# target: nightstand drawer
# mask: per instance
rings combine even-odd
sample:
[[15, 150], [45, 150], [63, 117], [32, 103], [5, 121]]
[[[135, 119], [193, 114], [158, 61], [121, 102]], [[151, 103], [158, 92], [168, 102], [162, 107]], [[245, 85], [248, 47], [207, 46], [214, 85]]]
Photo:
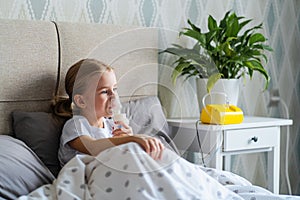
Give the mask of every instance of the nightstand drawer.
[[223, 151], [247, 150], [249, 149], [262, 148], [276, 146], [280, 138], [279, 131], [279, 127], [268, 127], [264, 128], [260, 128], [235, 130], [229, 130], [224, 132], [224, 142]]

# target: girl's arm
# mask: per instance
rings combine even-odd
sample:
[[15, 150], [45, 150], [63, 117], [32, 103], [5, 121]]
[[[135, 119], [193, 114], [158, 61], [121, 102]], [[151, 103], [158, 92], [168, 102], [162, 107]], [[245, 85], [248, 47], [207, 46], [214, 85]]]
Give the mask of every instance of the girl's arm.
[[152, 137], [151, 137], [144, 135], [129, 135], [116, 137], [99, 139], [95, 139], [89, 136], [83, 135], [73, 140], [68, 143], [71, 147], [83, 153], [88, 154], [95, 156], [104, 150], [111, 147], [130, 142], [135, 142], [139, 144], [153, 159], [161, 159], [162, 154], [164, 147], [164, 146], [159, 139]]

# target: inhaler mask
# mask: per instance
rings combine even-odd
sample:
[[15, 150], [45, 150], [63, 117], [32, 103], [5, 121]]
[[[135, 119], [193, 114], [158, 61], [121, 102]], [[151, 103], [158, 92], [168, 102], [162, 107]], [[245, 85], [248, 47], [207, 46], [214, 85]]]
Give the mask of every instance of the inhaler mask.
[[[111, 100], [113, 119], [114, 122], [118, 122], [116, 121], [122, 122], [128, 125], [129, 124], [129, 120], [127, 118], [125, 113], [121, 113], [122, 106], [120, 100], [119, 96], [116, 94], [114, 98], [111, 99]], [[120, 124], [114, 124], [114, 130], [122, 128], [122, 125]]]

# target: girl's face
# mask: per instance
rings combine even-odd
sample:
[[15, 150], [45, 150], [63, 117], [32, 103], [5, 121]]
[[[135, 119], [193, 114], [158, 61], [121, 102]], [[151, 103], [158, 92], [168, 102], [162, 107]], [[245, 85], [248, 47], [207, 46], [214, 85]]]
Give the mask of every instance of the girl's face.
[[103, 73], [100, 77], [97, 75], [93, 76], [90, 80], [87, 89], [82, 95], [85, 101], [86, 105], [86, 107], [82, 109], [83, 113], [81, 114], [87, 115], [91, 117], [91, 113], [95, 116], [97, 120], [101, 118], [102, 117], [110, 117], [112, 116], [112, 112], [111, 99], [115, 97], [117, 88], [117, 83], [115, 73], [111, 70], [112, 71], [107, 71]]

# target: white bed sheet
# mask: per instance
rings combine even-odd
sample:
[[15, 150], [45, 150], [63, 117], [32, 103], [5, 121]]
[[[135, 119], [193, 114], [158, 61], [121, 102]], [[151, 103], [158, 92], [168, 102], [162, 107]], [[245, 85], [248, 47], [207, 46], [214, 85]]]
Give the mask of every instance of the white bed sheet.
[[94, 199], [101, 200], [103, 199], [146, 200], [195, 199], [210, 199], [214, 200], [221, 199], [236, 199], [234, 200], [247, 199], [255, 200], [264, 199], [300, 199], [299, 197], [274, 195], [270, 192], [262, 188], [256, 186], [252, 186], [248, 181], [232, 173], [202, 167], [191, 163], [179, 157], [174, 153], [167, 149], [164, 151], [162, 160], [158, 161], [153, 160], [149, 155], [145, 153], [139, 145], [135, 143], [130, 143], [111, 148], [104, 151], [95, 157], [84, 155], [77, 156], [67, 163], [61, 171], [56, 180], [51, 184], [42, 186], [26, 196], [18, 197], [22, 200], [29, 199], [61, 199], [65, 200], [72, 199]]

